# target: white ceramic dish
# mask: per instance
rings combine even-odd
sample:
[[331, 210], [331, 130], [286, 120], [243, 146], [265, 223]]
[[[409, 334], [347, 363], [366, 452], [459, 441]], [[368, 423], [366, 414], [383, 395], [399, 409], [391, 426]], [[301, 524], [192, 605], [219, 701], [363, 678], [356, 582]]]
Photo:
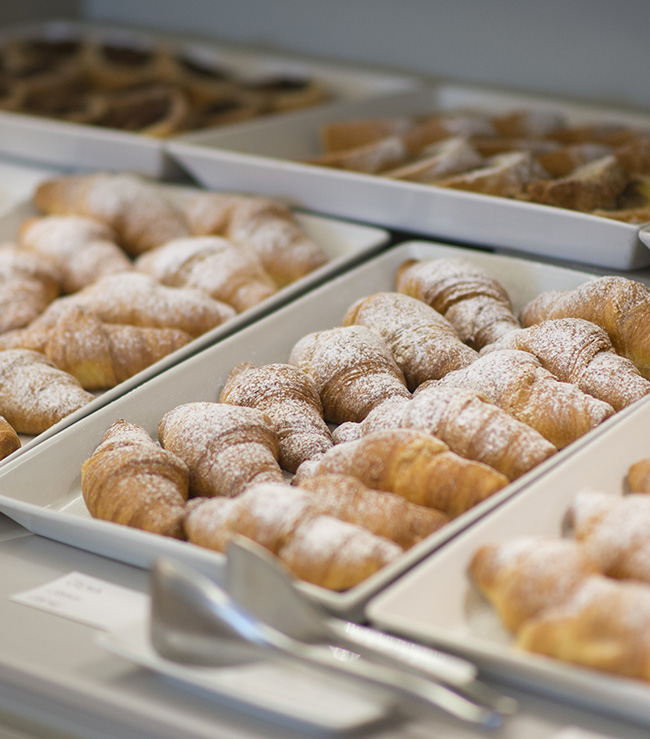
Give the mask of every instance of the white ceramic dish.
[[575, 451], [561, 466], [557, 466], [457, 538], [433, 557], [423, 562], [368, 604], [367, 614], [374, 625], [419, 641], [433, 644], [472, 659], [482, 671], [495, 675], [506, 682], [547, 694], [557, 699], [575, 701], [587, 707], [650, 725], [650, 685], [638, 681], [600, 673], [515, 649], [492, 609], [470, 582], [466, 574], [471, 555], [484, 543], [509, 540], [519, 535], [562, 536], [564, 515], [574, 495], [581, 487], [591, 487], [619, 496], [625, 491], [625, 475], [630, 464], [650, 454], [650, 399], [646, 399], [618, 415], [618, 421], [590, 443]]
[[[317, 59], [298, 57], [167, 34], [66, 20], [52, 20], [47, 22], [7, 26], [0, 29], [0, 42], [7, 38], [37, 36], [58, 39], [87, 38], [122, 42], [132, 40], [137, 44], [165, 43], [173, 49], [188, 51], [207, 60], [216, 60], [239, 74], [253, 77], [276, 73], [302, 74], [316, 79], [331, 91], [333, 100], [361, 98], [392, 92], [419, 84], [416, 77], [370, 69], [323, 62]], [[0, 153], [64, 167], [79, 169], [127, 169], [156, 177], [172, 176], [178, 170], [166, 153], [165, 141], [134, 133], [48, 119], [17, 113], [0, 111]]]
[[[184, 402], [217, 400], [229, 371], [240, 362], [249, 361], [259, 364], [287, 361], [293, 344], [309, 332], [338, 326], [346, 310], [357, 299], [377, 291], [394, 289], [394, 276], [399, 265], [408, 258], [428, 258], [464, 254], [492, 271], [507, 289], [516, 309], [545, 289], [573, 287], [589, 279], [591, 275], [534, 262], [425, 242], [409, 242], [388, 250], [341, 275], [130, 391], [0, 467], [0, 511], [34, 532], [99, 554], [147, 568], [160, 556], [174, 557], [220, 581], [222, 574], [224, 555], [182, 542], [90, 518], [82, 499], [80, 484], [80, 464], [88, 458], [112, 422], [122, 417], [142, 426], [155, 437], [159, 421], [166, 411]], [[332, 612], [354, 620], [363, 619], [365, 603], [396, 578], [544, 472], [553, 468], [610, 425], [617, 423], [618, 414], [600, 426], [406, 552], [403, 556], [350, 590], [339, 593], [304, 584], [305, 591]]]
[[[99, 394], [96, 400], [79, 409], [36, 437], [22, 437], [23, 447], [0, 462], [1, 466], [9, 459], [21, 454], [44, 439], [71, 424], [151, 377], [205, 347], [217, 342], [301, 294], [316, 285], [382, 249], [387, 243], [389, 236], [385, 230], [373, 227], [306, 213], [296, 213], [297, 221], [308, 235], [322, 247], [328, 258], [327, 263], [307, 275], [284, 287], [265, 300], [195, 339], [117, 386]], [[0, 243], [13, 240], [21, 223], [36, 212], [29, 199], [11, 208], [3, 217], [0, 213]]]
[[607, 121], [650, 129], [650, 116], [504, 91], [497, 91], [442, 82], [424, 89], [399, 92], [379, 98], [345, 103], [330, 108], [302, 112], [283, 124], [270, 119], [243, 124], [236, 129], [189, 134], [169, 143], [168, 152], [205, 187], [221, 187], [226, 180], [241, 191], [254, 187], [267, 195], [281, 194], [297, 205], [332, 215], [354, 217], [393, 229], [426, 235], [438, 239], [515, 251], [617, 270], [633, 270], [650, 264], [650, 251], [638, 240], [636, 226], [570, 210], [316, 166], [303, 162], [320, 154], [320, 127], [328, 121], [403, 115], [461, 108], [472, 108], [497, 113], [523, 108], [563, 111], [574, 124]]
[[136, 621], [113, 631], [99, 634], [95, 639], [103, 648], [155, 673], [194, 694], [206, 697], [265, 720], [296, 730], [340, 733], [354, 730], [384, 718], [390, 709], [378, 699], [354, 691], [324, 676], [276, 663], [264, 662], [224, 666], [219, 668], [208, 668], [182, 665], [162, 658], [152, 649], [148, 636], [148, 621]]

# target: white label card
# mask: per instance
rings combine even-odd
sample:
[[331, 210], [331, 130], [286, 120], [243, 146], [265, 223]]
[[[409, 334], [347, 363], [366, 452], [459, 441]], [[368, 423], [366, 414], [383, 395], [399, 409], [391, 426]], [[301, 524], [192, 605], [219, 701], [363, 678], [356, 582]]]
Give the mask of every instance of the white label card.
[[75, 571], [42, 586], [10, 596], [11, 600], [20, 603], [98, 628], [110, 630], [127, 622], [146, 617], [149, 601], [149, 595]]

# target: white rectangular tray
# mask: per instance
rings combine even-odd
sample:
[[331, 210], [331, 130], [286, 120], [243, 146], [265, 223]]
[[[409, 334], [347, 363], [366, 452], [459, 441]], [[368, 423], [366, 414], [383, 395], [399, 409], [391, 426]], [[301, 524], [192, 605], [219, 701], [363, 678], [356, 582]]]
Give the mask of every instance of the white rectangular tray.
[[[130, 29], [117, 26], [66, 20], [51, 20], [46, 22], [15, 25], [0, 28], [0, 42], [6, 38], [46, 35], [55, 38], [91, 38], [109, 41], [130, 39], [162, 42], [177, 50], [192, 49], [207, 59], [215, 59], [240, 74], [283, 73], [303, 74], [321, 82], [332, 91], [332, 101], [370, 97], [413, 87], [420, 82], [415, 75], [391, 73], [385, 71], [326, 62], [313, 58], [258, 50], [251, 48], [151, 31]], [[156, 177], [170, 176], [178, 171], [167, 153], [164, 140], [129, 132], [48, 119], [17, 113], [0, 111], [0, 153], [74, 169], [127, 169]], [[223, 128], [232, 128], [239, 124], [228, 124]], [[324, 102], [321, 106], [326, 107], [332, 102]]]
[[[0, 467], [10, 459], [23, 453], [49, 436], [74, 423], [108, 402], [201, 349], [217, 342], [349, 267], [376, 253], [388, 244], [389, 234], [383, 229], [308, 213], [295, 213], [297, 221], [303, 229], [324, 251], [328, 259], [324, 265], [281, 289], [262, 302], [238, 314], [233, 318], [203, 334], [115, 387], [99, 393], [95, 400], [66, 417], [44, 432], [34, 437], [21, 437], [22, 447], [11, 455], [0, 462]], [[11, 208], [3, 216], [0, 211], [0, 243], [14, 240], [22, 220], [36, 213], [30, 199]]]
[[[0, 510], [33, 532], [142, 567], [149, 567], [158, 556], [173, 556], [219, 580], [222, 576], [223, 555], [182, 542], [90, 518], [82, 499], [80, 487], [80, 469], [112, 422], [122, 417], [142, 426], [155, 437], [159, 420], [167, 410], [187, 401], [216, 401], [229, 371], [243, 360], [257, 363], [286, 362], [295, 343], [307, 333], [339, 325], [346, 310], [357, 299], [377, 291], [394, 289], [394, 275], [404, 260], [464, 254], [490, 270], [508, 290], [516, 310], [544, 289], [573, 287], [592, 277], [588, 274], [509, 257], [459, 249], [448, 245], [413, 241], [388, 250], [323, 285], [132, 390], [0, 468]], [[617, 421], [618, 414], [606, 422], [406, 552], [402, 557], [347, 592], [337, 593], [305, 584], [305, 590], [332, 612], [361, 620], [365, 603], [405, 571], [536, 478], [568, 458], [574, 452]]]
[[284, 123], [270, 119], [243, 124], [235, 130], [216, 130], [184, 136], [168, 143], [168, 151], [184, 169], [205, 186], [218, 187], [226, 180], [242, 191], [253, 187], [268, 195], [280, 193], [297, 205], [333, 215], [353, 217], [395, 229], [439, 239], [537, 255], [611, 269], [630, 270], [650, 265], [650, 251], [637, 239], [637, 226], [570, 210], [330, 168], [304, 163], [320, 153], [319, 130], [326, 121], [405, 115], [470, 107], [498, 114], [521, 108], [563, 111], [575, 125], [606, 121], [650, 129], [650, 116], [517, 93], [443, 82], [421, 89], [398, 92], [380, 98], [351, 102], [323, 110], [303, 111]]
[[459, 536], [435, 556], [423, 562], [368, 604], [367, 614], [374, 625], [424, 643], [434, 644], [470, 658], [484, 671], [512, 684], [593, 709], [650, 725], [650, 684], [602, 673], [519, 650], [511, 646], [511, 639], [486, 600], [482, 598], [467, 576], [467, 567], [474, 552], [485, 543], [510, 540], [520, 535], [562, 536], [565, 514], [574, 495], [581, 487], [590, 487], [615, 495], [624, 494], [626, 470], [632, 463], [650, 455], [650, 399], [646, 399], [618, 414], [618, 423], [610, 427], [523, 491]]

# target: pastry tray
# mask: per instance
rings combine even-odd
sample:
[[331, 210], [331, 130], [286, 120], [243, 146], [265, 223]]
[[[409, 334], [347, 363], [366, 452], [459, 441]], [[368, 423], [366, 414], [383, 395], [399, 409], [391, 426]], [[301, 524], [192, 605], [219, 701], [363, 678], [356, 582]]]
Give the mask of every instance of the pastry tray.
[[650, 265], [650, 252], [637, 237], [637, 226], [571, 210], [324, 167], [304, 162], [320, 154], [320, 131], [323, 124], [332, 121], [396, 116], [466, 108], [501, 114], [518, 109], [561, 111], [574, 125], [608, 121], [650, 130], [650, 113], [645, 115], [509, 91], [473, 87], [451, 82], [441, 82], [424, 88], [398, 92], [378, 98], [351, 102], [324, 110], [304, 111], [284, 123], [270, 119], [243, 124], [236, 129], [189, 134], [169, 143], [168, 151], [188, 173], [207, 187], [221, 187], [226, 180], [244, 190], [254, 185], [264, 194], [281, 194], [295, 204], [333, 215], [358, 218], [390, 228], [443, 240], [541, 256], [611, 269], [630, 270]]
[[[406, 259], [437, 257], [464, 254], [490, 270], [506, 286], [516, 310], [545, 289], [573, 287], [591, 278], [588, 274], [505, 256], [466, 250], [443, 244], [411, 241], [392, 248], [324, 284], [265, 317], [128, 392], [0, 468], [0, 510], [33, 532], [145, 568], [162, 555], [179, 559], [219, 581], [222, 575], [223, 555], [183, 542], [90, 518], [80, 494], [80, 470], [82, 462], [89, 457], [111, 423], [121, 417], [142, 426], [155, 437], [159, 420], [167, 410], [188, 401], [216, 401], [230, 369], [245, 360], [259, 365], [274, 362], [287, 362], [292, 346], [307, 333], [339, 325], [346, 310], [356, 299], [380, 290], [393, 290], [396, 270]], [[337, 593], [303, 583], [304, 589], [331, 612], [362, 620], [365, 603], [396, 578], [464, 529], [548, 470], [556, 466], [611, 425], [616, 424], [621, 412], [418, 544], [395, 561], [348, 591]]]
[[481, 670], [506, 682], [562, 700], [576, 702], [589, 708], [650, 726], [650, 683], [606, 674], [515, 649], [493, 610], [468, 579], [467, 567], [474, 552], [485, 543], [503, 541], [522, 535], [563, 536], [565, 515], [575, 493], [586, 486], [615, 495], [624, 494], [626, 471], [632, 463], [650, 455], [650, 397], [618, 414], [618, 421], [529, 486], [471, 529], [465, 531], [435, 556], [423, 562], [368, 604], [367, 613], [373, 624], [424, 643], [434, 644], [474, 660]]
[[[420, 84], [417, 76], [330, 62], [306, 56], [299, 56], [154, 31], [129, 29], [118, 26], [53, 19], [45, 22], [4, 26], [0, 29], [0, 43], [9, 38], [45, 37], [56, 39], [83, 38], [123, 44], [132, 40], [137, 45], [162, 43], [171, 49], [189, 51], [206, 60], [214, 60], [241, 75], [253, 76], [282, 73], [308, 76], [324, 85], [332, 94], [331, 101], [324, 102], [317, 107], [326, 107], [338, 100], [360, 99], [407, 89]], [[156, 177], [170, 176], [178, 171], [166, 151], [165, 140], [129, 132], [5, 111], [0, 111], [0, 153], [73, 169], [127, 169]], [[282, 120], [292, 114], [276, 113]], [[233, 123], [223, 126], [229, 128], [239, 124]]]
[[[325, 264], [305, 276], [282, 288], [265, 300], [205, 333], [115, 387], [97, 394], [96, 399], [64, 418], [49, 429], [34, 437], [21, 436], [22, 447], [0, 462], [1, 466], [51, 435], [76, 422], [103, 405], [153, 376], [205, 347], [217, 342], [349, 267], [376, 253], [388, 244], [389, 234], [383, 229], [305, 212], [295, 212], [296, 219], [302, 228], [326, 253], [328, 260]], [[30, 199], [13, 207], [0, 217], [0, 242], [13, 241], [23, 220], [37, 213]], [[166, 186], [172, 194], [177, 186]], [[189, 188], [177, 188], [186, 192]]]

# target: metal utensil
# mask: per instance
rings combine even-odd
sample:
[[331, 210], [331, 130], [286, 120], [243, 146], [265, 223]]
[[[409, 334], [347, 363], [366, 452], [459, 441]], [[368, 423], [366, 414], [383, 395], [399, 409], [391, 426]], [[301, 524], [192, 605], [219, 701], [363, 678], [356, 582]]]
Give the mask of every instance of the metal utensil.
[[397, 709], [416, 711], [442, 711], [468, 722], [490, 728], [500, 725], [503, 716], [498, 712], [477, 704], [446, 687], [393, 668], [368, 662], [349, 651], [303, 643], [288, 636], [261, 621], [237, 604], [214, 581], [191, 569], [165, 558], [153, 564], [151, 580], [151, 616], [150, 635], [153, 648], [164, 658], [186, 664], [213, 666], [254, 659], [274, 659], [291, 662], [353, 682], [355, 686], [371, 690], [394, 703]]
[[387, 634], [378, 630], [330, 616], [327, 612], [298, 588], [292, 573], [271, 553], [246, 537], [236, 537], [228, 545], [225, 572], [225, 587], [234, 601], [263, 621], [295, 639], [311, 644], [328, 643], [352, 650], [373, 661], [389, 666], [407, 670], [420, 677], [444, 683], [461, 691], [467, 696], [504, 714], [513, 714], [517, 708], [516, 700], [499, 693], [478, 679], [476, 666], [464, 659]]

